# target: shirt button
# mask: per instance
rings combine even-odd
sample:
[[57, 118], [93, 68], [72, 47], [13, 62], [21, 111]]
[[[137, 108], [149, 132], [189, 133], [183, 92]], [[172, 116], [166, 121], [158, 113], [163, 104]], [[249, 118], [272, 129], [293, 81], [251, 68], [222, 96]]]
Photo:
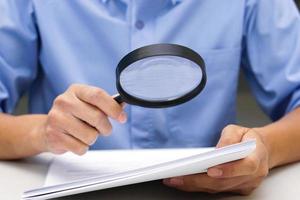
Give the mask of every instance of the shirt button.
[[135, 23], [135, 27], [140, 30], [144, 28], [144, 22], [141, 20], [137, 20]]

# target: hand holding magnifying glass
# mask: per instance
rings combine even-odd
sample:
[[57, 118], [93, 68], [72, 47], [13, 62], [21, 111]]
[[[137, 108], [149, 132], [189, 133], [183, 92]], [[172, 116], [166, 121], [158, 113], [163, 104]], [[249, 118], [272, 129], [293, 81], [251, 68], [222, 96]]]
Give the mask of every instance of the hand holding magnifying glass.
[[[157, 44], [140, 48], [130, 53], [123, 58], [118, 65], [116, 71], [117, 88], [120, 94], [114, 98], [119, 103], [125, 102], [129, 104], [153, 108], [160, 108], [178, 105], [191, 99], [200, 93], [203, 89], [206, 83], [206, 77], [204, 61], [197, 53], [190, 49], [182, 46], [170, 44]], [[108, 93], [98, 87], [76, 84], [71, 86], [62, 94], [55, 99], [53, 105], [41, 126], [41, 137], [36, 140], [41, 140], [40, 144], [41, 151], [49, 151], [55, 153], [63, 153], [67, 151], [71, 151], [77, 154], [81, 155], [87, 151], [89, 147], [96, 141], [99, 135], [110, 135], [112, 128], [109, 118], [115, 119], [121, 123], [126, 123], [126, 114], [120, 105], [116, 103]]]
[[137, 49], [131, 52], [121, 59], [116, 70], [116, 79], [117, 89], [119, 93], [114, 99], [119, 103], [123, 102], [144, 107], [159, 108], [174, 106], [188, 101], [198, 95], [204, 89], [206, 82], [206, 77], [205, 64], [201, 56], [194, 51], [186, 47], [173, 44], [154, 44]]

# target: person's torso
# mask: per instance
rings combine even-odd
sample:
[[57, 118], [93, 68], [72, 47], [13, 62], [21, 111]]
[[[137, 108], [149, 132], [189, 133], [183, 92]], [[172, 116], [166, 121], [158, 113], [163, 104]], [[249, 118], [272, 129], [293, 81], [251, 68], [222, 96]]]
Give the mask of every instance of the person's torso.
[[228, 1], [208, 0], [173, 1], [169, 0], [131, 0], [95, 0], [91, 1], [81, 0], [72, 1], [66, 0], [33, 0], [35, 16], [40, 38], [40, 71], [30, 93], [30, 110], [34, 113], [47, 113], [51, 107], [55, 97], [66, 90], [73, 83], [83, 83], [103, 88], [112, 95], [117, 93], [115, 83], [115, 69], [120, 59], [128, 52], [142, 46], [155, 43], [172, 43], [187, 46], [199, 53], [205, 60], [208, 80], [204, 91], [194, 99], [182, 105], [164, 109], [148, 109], [135, 106], [127, 106], [126, 110], [129, 117], [128, 123], [124, 125], [119, 124], [112, 120], [113, 126], [113, 134], [109, 137], [101, 137], [92, 148], [139, 148], [212, 146], [217, 142], [221, 129], [228, 124], [235, 122], [236, 93], [240, 63], [245, 6], [245, 0], [232, 0]]

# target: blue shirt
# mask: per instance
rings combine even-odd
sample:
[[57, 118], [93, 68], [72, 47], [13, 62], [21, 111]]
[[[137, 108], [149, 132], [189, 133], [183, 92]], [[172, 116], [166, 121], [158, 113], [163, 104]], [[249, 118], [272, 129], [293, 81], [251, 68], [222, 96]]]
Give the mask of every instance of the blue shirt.
[[299, 14], [292, 0], [184, 0], [73, 0], [0, 0], [0, 108], [2, 112], [12, 112], [19, 98], [25, 91], [29, 91], [29, 109], [31, 113], [48, 113], [56, 96], [62, 93], [73, 83], [81, 83], [101, 87], [113, 95], [117, 93], [115, 83], [115, 69], [118, 62], [127, 52], [142, 46], [155, 43], [173, 43], [188, 46], [203, 56], [207, 66], [208, 83], [202, 94], [187, 103], [167, 109], [148, 109], [129, 105], [126, 110], [129, 116], [128, 124], [122, 125], [113, 121], [113, 134], [109, 137], [101, 137], [92, 148], [140, 148], [215, 146], [223, 127], [236, 121], [236, 100], [238, 76], [242, 64], [254, 94], [261, 107], [275, 120], [300, 105], [300, 21]]

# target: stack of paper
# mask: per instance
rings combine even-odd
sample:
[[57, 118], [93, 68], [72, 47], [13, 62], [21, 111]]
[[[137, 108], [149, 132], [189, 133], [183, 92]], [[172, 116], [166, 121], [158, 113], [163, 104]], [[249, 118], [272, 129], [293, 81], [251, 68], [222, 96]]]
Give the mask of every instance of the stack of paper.
[[255, 140], [244, 142], [217, 149], [211, 148], [177, 149], [134, 150], [122, 150], [98, 151], [90, 152], [83, 156], [79, 157], [74, 155], [68, 154], [55, 158], [49, 169], [45, 187], [40, 188], [24, 192], [23, 199], [45, 199], [58, 197], [98, 190], [120, 186], [143, 182], [178, 176], [205, 172], [206, 169], [213, 166], [243, 158], [249, 155], [255, 148]]

